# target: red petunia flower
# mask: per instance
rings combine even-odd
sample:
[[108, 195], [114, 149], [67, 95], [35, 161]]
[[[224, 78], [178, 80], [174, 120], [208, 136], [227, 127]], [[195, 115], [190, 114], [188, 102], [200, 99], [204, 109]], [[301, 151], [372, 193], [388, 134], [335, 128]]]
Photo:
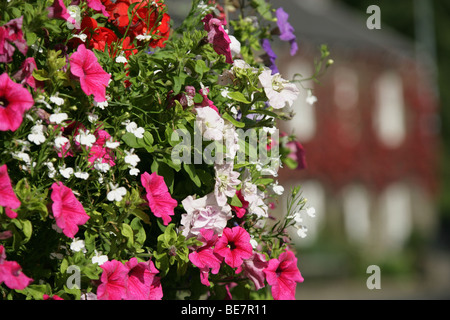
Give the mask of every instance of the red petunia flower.
[[5, 131], [9, 130], [14, 131], [18, 129], [22, 122], [24, 113], [32, 107], [34, 103], [32, 96], [28, 90], [21, 85], [14, 82], [10, 79], [7, 73], [3, 73], [0, 77], [0, 131]]
[[168, 225], [171, 220], [170, 216], [174, 215], [174, 209], [178, 204], [176, 200], [172, 198], [169, 192], [166, 184], [163, 177], [158, 175], [154, 171], [151, 175], [146, 172], [141, 175], [141, 182], [145, 189], [147, 193], [146, 197], [148, 201], [151, 210], [155, 216], [163, 219], [164, 225]]
[[55, 182], [51, 187], [52, 191], [51, 198], [53, 202], [52, 207], [53, 215], [56, 221], [57, 226], [62, 229], [65, 235], [70, 238], [74, 238], [79, 229], [78, 226], [83, 225], [88, 221], [90, 217], [86, 213], [81, 203], [76, 198], [71, 189], [65, 186], [60, 182]]
[[268, 267], [264, 271], [268, 284], [272, 286], [272, 295], [275, 300], [294, 300], [295, 298], [296, 283], [302, 283], [304, 280], [297, 266], [297, 259], [291, 251], [286, 251], [281, 253], [278, 259], [270, 259]]
[[71, 55], [70, 60], [71, 73], [79, 78], [81, 87], [86, 95], [93, 94], [95, 102], [102, 102], [106, 101], [106, 88], [108, 85], [111, 75], [104, 71], [93, 52], [86, 48], [84, 44], [78, 46], [78, 50]]
[[220, 237], [215, 245], [214, 252], [223, 257], [224, 257], [226, 263], [233, 268], [236, 268], [242, 265], [244, 259], [248, 259], [252, 257], [253, 249], [250, 243], [250, 236], [248, 232], [242, 227], [237, 226], [232, 228], [224, 228], [222, 236]]

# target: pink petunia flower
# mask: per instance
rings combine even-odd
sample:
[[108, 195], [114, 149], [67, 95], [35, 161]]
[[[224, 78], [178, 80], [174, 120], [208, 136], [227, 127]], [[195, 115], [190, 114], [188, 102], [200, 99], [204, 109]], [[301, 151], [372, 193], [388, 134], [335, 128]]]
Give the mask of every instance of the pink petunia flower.
[[125, 298], [127, 294], [127, 288], [128, 274], [130, 270], [127, 266], [123, 265], [120, 261], [112, 260], [104, 263], [100, 266], [103, 270], [103, 272], [100, 279], [101, 283], [97, 289], [97, 300], [121, 300]]
[[57, 295], [55, 295], [49, 296], [48, 294], [44, 294], [43, 296], [43, 300], [65, 300]]
[[106, 143], [111, 137], [107, 131], [99, 129], [94, 132], [96, 140], [92, 146], [89, 151], [89, 157], [88, 161], [93, 165], [98, 159], [102, 163], [108, 163], [111, 167], [115, 165], [115, 158], [113, 150], [107, 147], [106, 148]]
[[[7, 171], [7, 165], [5, 164], [0, 167], [0, 206], [2, 206], [11, 209], [16, 209], [20, 207], [21, 203], [15, 194]], [[9, 212], [6, 213], [10, 216], [12, 214]]]
[[236, 268], [242, 265], [244, 259], [248, 259], [252, 257], [253, 249], [250, 243], [250, 236], [248, 232], [242, 227], [237, 226], [232, 228], [224, 228], [222, 236], [218, 240], [213, 251], [224, 258], [226, 263], [233, 268]]
[[156, 268], [151, 260], [147, 262], [138, 262], [136, 258], [131, 258], [126, 264], [126, 266], [129, 270], [128, 275], [126, 300], [160, 300], [162, 297], [162, 288], [160, 284], [159, 278], [154, 276], [160, 272]]
[[4, 247], [0, 244], [0, 284], [5, 283], [5, 285], [11, 289], [22, 290], [26, 288], [33, 280], [25, 275], [22, 271], [21, 266], [15, 261], [6, 261], [6, 255]]
[[147, 193], [146, 197], [148, 201], [151, 210], [155, 216], [163, 219], [164, 225], [168, 225], [171, 220], [170, 216], [174, 215], [174, 210], [178, 203], [175, 199], [172, 198], [169, 192], [166, 184], [163, 177], [158, 175], [154, 171], [151, 175], [146, 172], [141, 175], [141, 182], [145, 189]]
[[25, 59], [25, 60], [22, 64], [21, 69], [14, 74], [13, 77], [14, 80], [19, 81], [22, 85], [26, 83], [27, 84], [31, 87], [35, 89], [36, 89], [37, 85], [42, 85], [42, 82], [36, 80], [33, 76], [33, 70], [37, 69], [37, 66], [35, 61], [33, 57], [30, 57]]
[[110, 14], [107, 12], [105, 7], [100, 0], [87, 0], [88, 7], [98, 12], [102, 12], [102, 14], [106, 17], [110, 17]]
[[212, 44], [214, 49], [218, 54], [223, 54], [226, 58], [226, 63], [233, 63], [230, 46], [231, 42], [230, 38], [226, 32], [223, 28], [222, 23], [219, 19], [213, 18], [213, 14], [208, 14], [202, 20], [204, 23], [204, 28], [208, 33], [208, 42]]
[[63, 0], [54, 0], [53, 4], [45, 9], [50, 12], [48, 14], [48, 18], [53, 19], [60, 19], [65, 20], [73, 24], [77, 23], [76, 22], [75, 19], [71, 17], [65, 5]]
[[215, 253], [212, 247], [213, 247], [216, 242], [218, 238], [213, 229], [200, 229], [200, 235], [197, 239], [203, 242], [205, 244], [189, 254], [189, 260], [196, 266], [200, 269], [200, 273], [201, 283], [206, 286], [210, 286], [210, 283], [208, 279], [210, 269], [212, 274], [217, 274], [219, 271], [222, 257]]
[[25, 56], [26, 56], [28, 48], [22, 29], [23, 20], [23, 16], [11, 20], [3, 26], [0, 26], [0, 63], [8, 63], [12, 62], [14, 53], [16, 48]]
[[296, 283], [302, 283], [304, 280], [297, 266], [297, 259], [292, 251], [286, 251], [281, 253], [278, 259], [270, 259], [268, 267], [264, 271], [268, 284], [272, 286], [272, 295], [275, 300], [294, 300], [295, 298]]
[[106, 101], [106, 88], [108, 85], [111, 75], [104, 71], [97, 59], [93, 51], [86, 49], [85, 44], [80, 44], [75, 52], [71, 55], [70, 60], [71, 73], [75, 76], [79, 78], [81, 87], [83, 91], [87, 96], [93, 94], [95, 102], [102, 102]]
[[286, 156], [297, 162], [297, 166], [296, 169], [299, 170], [307, 168], [307, 164], [305, 152], [304, 148], [300, 142], [296, 141], [291, 141], [286, 143], [286, 147], [287, 147], [292, 151]]
[[7, 73], [3, 73], [0, 77], [0, 131], [5, 131], [9, 130], [13, 131], [17, 130], [22, 123], [24, 113], [32, 107], [34, 103], [32, 96], [28, 90], [21, 85], [14, 82], [10, 79]]
[[90, 217], [86, 213], [81, 203], [77, 199], [70, 188], [63, 185], [62, 182], [55, 182], [51, 187], [52, 191], [51, 198], [53, 201], [52, 207], [53, 215], [55, 218], [57, 226], [62, 229], [65, 235], [70, 238], [74, 238], [79, 229], [78, 226], [83, 225], [88, 221]]

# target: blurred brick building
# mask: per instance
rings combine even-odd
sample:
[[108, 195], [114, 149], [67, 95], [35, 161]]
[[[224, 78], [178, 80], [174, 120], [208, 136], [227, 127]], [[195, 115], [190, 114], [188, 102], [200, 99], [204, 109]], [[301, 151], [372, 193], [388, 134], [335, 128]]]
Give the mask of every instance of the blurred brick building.
[[288, 190], [291, 185], [302, 184], [305, 195], [316, 209], [317, 217], [306, 221], [310, 236], [299, 241], [299, 245], [312, 244], [324, 237], [338, 238], [352, 246], [376, 255], [396, 254], [411, 242], [414, 237], [425, 241], [434, 232], [437, 219], [434, 201], [438, 187], [437, 171], [439, 140], [439, 127], [438, 106], [433, 79], [426, 62], [417, 60], [414, 42], [400, 36], [383, 25], [380, 30], [369, 30], [366, 26], [367, 15], [356, 14], [335, 2], [327, 1], [292, 0], [279, 3], [290, 15], [290, 21], [296, 31], [299, 50], [296, 56], [290, 57], [288, 48], [282, 43], [276, 46], [278, 55], [277, 64], [284, 77], [289, 78], [298, 73], [307, 76], [313, 73], [313, 62], [319, 55], [318, 47], [322, 44], [327, 44], [335, 63], [320, 80], [320, 84], [310, 82], [302, 83], [303, 87], [312, 89], [318, 100], [313, 106], [306, 103], [306, 90], [302, 90], [302, 95], [294, 105], [295, 115], [293, 120], [281, 128], [289, 134], [294, 133], [305, 148], [308, 169], [295, 171], [284, 169], [280, 171], [279, 182]]

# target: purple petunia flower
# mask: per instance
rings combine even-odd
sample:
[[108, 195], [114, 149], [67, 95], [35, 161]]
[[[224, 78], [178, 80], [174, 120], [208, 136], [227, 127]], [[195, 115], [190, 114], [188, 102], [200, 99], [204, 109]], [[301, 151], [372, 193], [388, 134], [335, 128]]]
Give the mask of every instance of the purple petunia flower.
[[267, 39], [263, 39], [262, 42], [262, 47], [265, 51], [267, 54], [269, 58], [270, 64], [268, 67], [272, 70], [272, 74], [280, 73], [275, 63], [276, 58], [277, 60], [277, 56], [275, 53], [272, 48], [269, 40]]
[[289, 15], [284, 11], [285, 10], [281, 7], [276, 10], [277, 24], [280, 31], [280, 39], [284, 41], [288, 41], [289, 42], [291, 46], [290, 51], [291, 56], [295, 55], [296, 51], [297, 53], [298, 46], [296, 41], [296, 37], [294, 33], [294, 29], [290, 23], [289, 24], [288, 19]]

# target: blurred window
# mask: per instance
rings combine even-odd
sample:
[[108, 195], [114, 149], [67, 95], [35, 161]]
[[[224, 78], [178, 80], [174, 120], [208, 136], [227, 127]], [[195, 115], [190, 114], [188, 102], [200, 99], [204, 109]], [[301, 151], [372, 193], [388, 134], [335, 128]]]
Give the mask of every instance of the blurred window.
[[403, 90], [402, 78], [395, 71], [388, 71], [381, 75], [375, 84], [376, 94], [374, 121], [374, 127], [381, 141], [385, 146], [393, 148], [398, 147], [403, 141], [406, 135], [405, 122], [405, 114]]

